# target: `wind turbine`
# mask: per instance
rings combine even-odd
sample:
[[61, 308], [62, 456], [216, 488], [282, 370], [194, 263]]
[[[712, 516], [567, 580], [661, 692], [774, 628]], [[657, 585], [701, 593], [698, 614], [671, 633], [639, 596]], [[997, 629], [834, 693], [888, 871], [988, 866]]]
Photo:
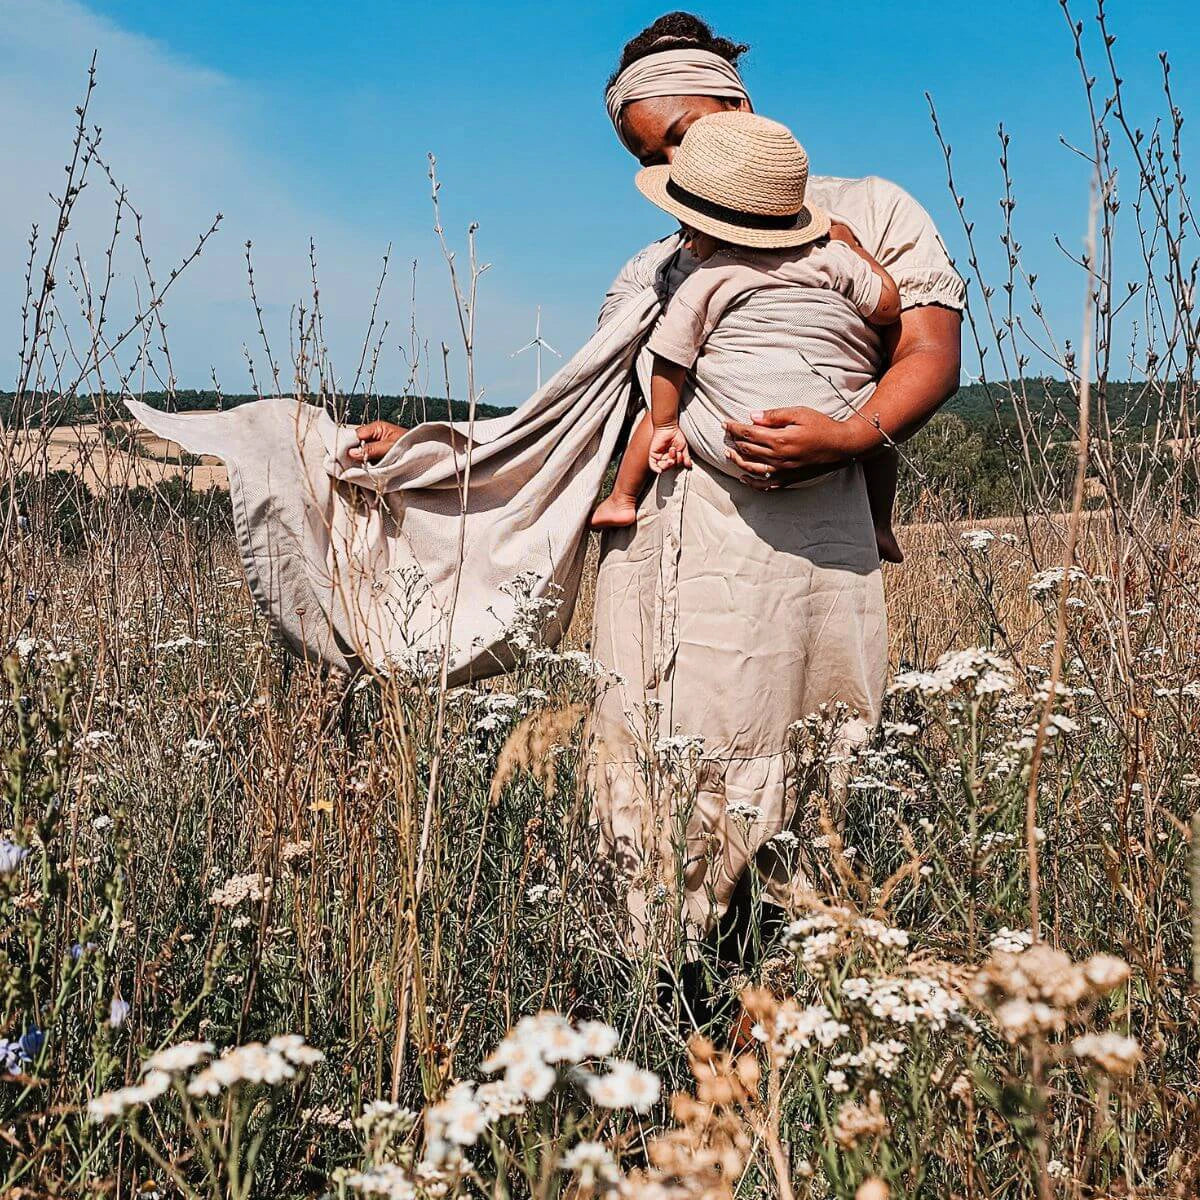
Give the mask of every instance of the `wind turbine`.
[[556, 356], [561, 358], [561, 354], [541, 336], [540, 316], [541, 309], [539, 305], [536, 311], [535, 338], [509, 356], [513, 358], [531, 349], [535, 350], [536, 368], [536, 388], [540, 392], [542, 381], [542, 352], [543, 348], [549, 351]]

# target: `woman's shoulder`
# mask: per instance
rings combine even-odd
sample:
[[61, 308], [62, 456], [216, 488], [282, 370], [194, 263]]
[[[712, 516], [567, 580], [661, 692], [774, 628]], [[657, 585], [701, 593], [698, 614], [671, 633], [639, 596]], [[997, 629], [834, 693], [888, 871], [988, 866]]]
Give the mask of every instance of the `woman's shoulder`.
[[808, 194], [814, 203], [852, 224], [850, 218], [857, 215], [884, 218], [898, 207], [909, 206], [920, 210], [919, 204], [903, 187], [888, 179], [875, 175], [853, 178], [819, 175], [813, 175], [808, 182]]

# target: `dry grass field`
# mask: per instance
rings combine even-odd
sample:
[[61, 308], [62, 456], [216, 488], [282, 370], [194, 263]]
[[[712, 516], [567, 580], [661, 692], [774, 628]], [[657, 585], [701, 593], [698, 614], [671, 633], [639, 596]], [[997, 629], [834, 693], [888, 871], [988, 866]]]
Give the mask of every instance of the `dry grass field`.
[[[889, 1200], [1185, 1200], [1200, 1193], [1200, 819], [1200, 566], [1195, 228], [1169, 75], [1162, 122], [1129, 123], [1113, 59], [1082, 73], [1095, 133], [1080, 152], [1096, 173], [1091, 235], [1080, 263], [1081, 327], [1058, 337], [1038, 325], [1036, 274], [1013, 231], [1006, 157], [1000, 235], [1012, 274], [989, 282], [978, 264], [973, 206], [960, 198], [970, 303], [964, 341], [983, 357], [1015, 500], [1011, 517], [971, 522], [910, 465], [905, 565], [886, 571], [892, 673], [882, 726], [851, 752], [837, 739], [840, 711], [801, 715], [793, 726], [795, 818], [773, 849], [808, 886], [793, 912], [765, 912], [751, 878], [744, 944], [685, 942], [676, 891], [656, 892], [652, 950], [630, 938], [616, 882], [593, 852], [585, 713], [607, 681], [588, 653], [588, 587], [564, 647], [531, 653], [505, 678], [449, 690], [425, 673], [349, 678], [321, 672], [282, 651], [249, 604], [218, 467], [127, 436], [118, 401], [139, 377], [171, 383], [161, 302], [212, 231], [158, 289], [146, 260], [148, 306], [121, 324], [104, 302], [110, 280], [72, 275], [68, 234], [83, 179], [112, 182], [83, 106], [57, 219], [32, 241], [20, 371], [0, 458], [0, 1196], [224, 1200], [378, 1196], [417, 1200]], [[699, 749], [672, 739], [647, 749], [643, 772], [665, 830], [695, 796]], [[315, 292], [294, 333], [293, 388], [315, 404], [332, 401]], [[1116, 437], [1106, 381], [1133, 375], [1152, 424]], [[47, 400], [108, 396], [98, 427], [54, 428]], [[1035, 343], [1071, 394], [1051, 419], [1026, 368]], [[460, 305], [474, 299], [474, 242], [454, 278]], [[141, 227], [126, 193], [114, 184], [119, 230]], [[1136, 333], [1117, 320], [1127, 304], [1138, 306]]]

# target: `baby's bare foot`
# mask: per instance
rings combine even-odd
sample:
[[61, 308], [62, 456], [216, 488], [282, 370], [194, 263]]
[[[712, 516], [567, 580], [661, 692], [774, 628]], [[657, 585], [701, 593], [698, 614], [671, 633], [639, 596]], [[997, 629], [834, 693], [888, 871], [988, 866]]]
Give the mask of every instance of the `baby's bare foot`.
[[875, 529], [878, 550], [881, 561], [898, 564], [904, 562], [904, 555], [892, 528], [887, 525], [883, 526], [877, 525]]
[[600, 503], [593, 513], [590, 524], [595, 529], [627, 527], [636, 524], [637, 510], [635, 501], [631, 498], [612, 495]]

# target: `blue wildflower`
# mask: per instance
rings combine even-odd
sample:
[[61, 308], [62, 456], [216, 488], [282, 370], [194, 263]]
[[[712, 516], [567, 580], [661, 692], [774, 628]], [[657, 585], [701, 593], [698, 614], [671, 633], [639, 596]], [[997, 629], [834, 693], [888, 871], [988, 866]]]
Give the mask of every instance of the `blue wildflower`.
[[13, 842], [6, 838], [0, 838], [0, 875], [8, 875], [17, 869], [29, 853], [28, 849]]
[[22, 1035], [19, 1042], [19, 1046], [27, 1061], [33, 1061], [38, 1057], [45, 1041], [45, 1033], [32, 1024]]
[[0, 1037], [0, 1074], [11, 1076], [20, 1073], [24, 1064], [29, 1061], [28, 1056], [24, 1051], [20, 1042]]

